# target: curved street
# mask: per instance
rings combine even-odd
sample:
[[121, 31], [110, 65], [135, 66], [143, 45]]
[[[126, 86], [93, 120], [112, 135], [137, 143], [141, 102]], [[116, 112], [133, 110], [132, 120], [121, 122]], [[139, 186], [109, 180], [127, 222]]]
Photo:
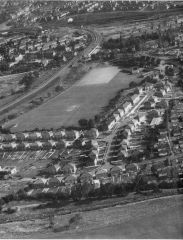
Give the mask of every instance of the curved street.
[[83, 51], [75, 57], [68, 63], [64, 66], [61, 67], [60, 70], [45, 82], [43, 83], [35, 89], [20, 97], [12, 102], [1, 108], [0, 109], [0, 114], [6, 113], [17, 106], [18, 106], [26, 101], [29, 101], [46, 89], [53, 85], [53, 84], [55, 81], [55, 80], [62, 72], [67, 70], [70, 66], [78, 61], [83, 55], [87, 55], [90, 52], [100, 44], [102, 39], [100, 35], [92, 29], [86, 28], [84, 28], [84, 31], [88, 32], [91, 36], [92, 37], [92, 41], [90, 45]]

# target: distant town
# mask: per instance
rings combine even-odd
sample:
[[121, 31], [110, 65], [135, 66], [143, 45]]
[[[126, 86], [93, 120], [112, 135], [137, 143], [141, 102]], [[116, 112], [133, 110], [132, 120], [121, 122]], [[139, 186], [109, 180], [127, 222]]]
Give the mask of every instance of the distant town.
[[[87, 203], [91, 205], [91, 210], [107, 207], [149, 199], [182, 194], [183, 184], [183, 26], [182, 2], [170, 1], [45, 1], [18, 1], [2, 0], [1, 4], [0, 17], [0, 224], [37, 219], [49, 218], [49, 228], [54, 229], [54, 219], [57, 214], [67, 215], [78, 211], [85, 212]], [[77, 229], [77, 216], [62, 231]], [[58, 213], [53, 212], [53, 206], [58, 209]], [[16, 231], [18, 237], [25, 236]]]

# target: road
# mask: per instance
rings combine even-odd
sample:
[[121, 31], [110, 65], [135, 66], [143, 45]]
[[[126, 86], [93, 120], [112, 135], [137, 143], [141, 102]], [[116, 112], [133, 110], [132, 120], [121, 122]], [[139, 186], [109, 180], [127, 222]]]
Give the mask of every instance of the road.
[[83, 30], [87, 32], [91, 35], [92, 39], [92, 41], [90, 45], [82, 52], [75, 57], [67, 64], [59, 69], [57, 73], [55, 74], [45, 82], [44, 82], [39, 86], [35, 89], [17, 99], [12, 102], [1, 108], [0, 109], [0, 114], [6, 113], [7, 112], [22, 104], [23, 103], [25, 103], [25, 101], [29, 101], [42, 92], [48, 88], [53, 85], [57, 78], [58, 77], [59, 77], [62, 72], [66, 71], [69, 67], [78, 62], [78, 60], [84, 55], [82, 54], [86, 55], [93, 49], [100, 44], [102, 40], [101, 36], [92, 29], [87, 28], [83, 28]]
[[121, 127], [126, 125], [131, 119], [131, 117], [130, 116], [136, 112], [140, 107], [142, 104], [143, 103], [151, 96], [152, 96], [153, 93], [152, 92], [148, 92], [134, 107], [130, 110], [130, 112], [125, 115], [119, 122], [115, 124], [114, 128], [112, 130], [110, 137], [110, 139], [107, 146], [104, 156], [104, 160], [107, 164], [108, 155], [110, 151], [111, 144], [113, 140], [114, 136], [115, 137], [117, 130]]

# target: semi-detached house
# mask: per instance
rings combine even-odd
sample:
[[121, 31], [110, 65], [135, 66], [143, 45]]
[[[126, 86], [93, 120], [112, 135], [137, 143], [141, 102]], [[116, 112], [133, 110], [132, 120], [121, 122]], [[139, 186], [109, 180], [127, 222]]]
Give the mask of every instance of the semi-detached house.
[[124, 112], [126, 113], [130, 112], [129, 111], [132, 107], [132, 106], [131, 102], [125, 102], [123, 105]]
[[123, 117], [125, 114], [123, 107], [119, 107], [117, 110], [118, 114], [119, 112], [120, 117]]
[[111, 118], [106, 121], [106, 128], [109, 130], [111, 130], [115, 124], [116, 122], [115, 118], [114, 117], [113, 115]]
[[137, 104], [139, 102], [140, 98], [139, 94], [135, 94], [131, 96], [131, 100], [133, 105]]

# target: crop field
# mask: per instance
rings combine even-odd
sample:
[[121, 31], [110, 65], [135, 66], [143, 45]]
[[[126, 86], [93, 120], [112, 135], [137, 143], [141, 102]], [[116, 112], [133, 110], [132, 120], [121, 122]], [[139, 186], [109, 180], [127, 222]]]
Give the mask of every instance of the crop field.
[[120, 72], [119, 68], [112, 66], [105, 66], [96, 68], [87, 73], [82, 79], [70, 88], [64, 92], [49, 101], [37, 108], [13, 120], [6, 124], [6, 126], [12, 126], [12, 132], [35, 129], [36, 128], [42, 129], [43, 128], [58, 128], [62, 126], [66, 126], [77, 125], [79, 119], [84, 118], [88, 119], [94, 117], [94, 115], [100, 112], [102, 107], [104, 107], [112, 97], [114, 97], [117, 91], [124, 88], [128, 87], [129, 83], [133, 81], [137, 82], [141, 80], [135, 75], [129, 75], [125, 73]]

